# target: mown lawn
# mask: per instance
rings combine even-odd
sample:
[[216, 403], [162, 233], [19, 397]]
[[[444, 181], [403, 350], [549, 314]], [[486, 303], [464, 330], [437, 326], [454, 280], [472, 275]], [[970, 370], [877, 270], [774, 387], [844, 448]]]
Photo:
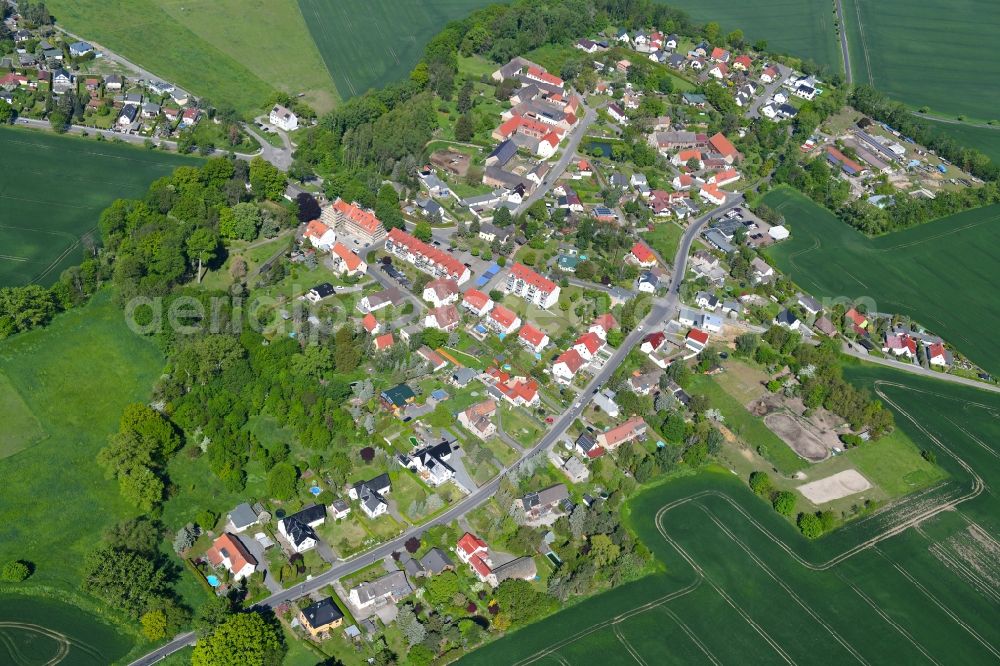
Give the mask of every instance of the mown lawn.
[[[149, 400], [152, 386], [163, 366], [163, 357], [152, 342], [132, 334], [108, 290], [97, 295], [90, 304], [59, 316], [48, 328], [31, 331], [0, 343], [0, 373], [38, 421], [45, 438], [0, 461], [0, 477], [3, 481], [3, 498], [0, 502], [0, 561], [23, 558], [36, 564], [32, 582], [72, 591], [79, 586], [83, 556], [99, 543], [104, 527], [137, 513], [134, 508], [120, 498], [116, 482], [106, 479], [94, 458], [115, 430], [125, 405]], [[2, 428], [7, 433], [8, 424], [4, 418]]]
[[647, 232], [641, 234], [644, 240], [666, 261], [672, 263], [676, 255], [680, 240], [683, 234], [683, 230], [676, 224], [668, 221], [656, 224], [653, 231]]

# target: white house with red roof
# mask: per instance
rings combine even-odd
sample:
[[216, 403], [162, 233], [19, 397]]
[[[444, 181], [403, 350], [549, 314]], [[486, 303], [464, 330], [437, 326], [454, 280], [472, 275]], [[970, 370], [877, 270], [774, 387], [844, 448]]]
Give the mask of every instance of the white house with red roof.
[[709, 334], [706, 332], [697, 328], [691, 328], [685, 338], [685, 344], [688, 348], [697, 353], [703, 351], [709, 340]]
[[333, 245], [331, 252], [331, 257], [334, 271], [339, 275], [356, 276], [364, 274], [367, 270], [368, 266], [358, 255], [343, 244], [338, 242]]
[[636, 242], [629, 253], [625, 258], [630, 262], [642, 267], [648, 268], [656, 265], [657, 261], [656, 257], [652, 250], [645, 244], [641, 242]]
[[555, 380], [560, 383], [567, 384], [571, 383], [579, 370], [585, 363], [584, 359], [574, 347], [561, 354], [555, 361], [552, 367], [552, 374]]
[[438, 307], [456, 302], [459, 297], [459, 287], [455, 280], [448, 278], [439, 278], [429, 281], [423, 291], [422, 295], [424, 300], [430, 302], [434, 307]]
[[385, 333], [375, 338], [374, 343], [374, 348], [376, 352], [386, 350], [394, 344], [394, 339], [392, 333]]
[[224, 533], [214, 541], [206, 553], [206, 558], [213, 567], [224, 567], [232, 574], [234, 579], [239, 580], [247, 577], [254, 573], [258, 563], [238, 538], [228, 533]]
[[486, 542], [471, 533], [467, 532], [459, 540], [455, 550], [456, 554], [462, 562], [469, 565], [473, 572], [480, 581], [496, 586], [496, 579], [492, 571], [492, 563]]
[[472, 288], [467, 290], [463, 295], [462, 306], [476, 316], [482, 316], [488, 313], [493, 308], [494, 303], [490, 297], [485, 293], [477, 289]]
[[306, 226], [303, 237], [309, 241], [313, 247], [326, 251], [330, 251], [336, 242], [337, 236], [335, 231], [319, 220], [312, 220]]
[[497, 304], [490, 310], [488, 315], [484, 321], [486, 325], [496, 333], [507, 335], [511, 334], [519, 328], [522, 322], [520, 318], [516, 313], [502, 305]]
[[425, 328], [433, 328], [447, 332], [455, 330], [460, 323], [461, 319], [457, 307], [451, 303], [447, 303], [440, 306], [428, 310], [424, 320], [424, 324]]
[[640, 351], [647, 354], [651, 354], [660, 349], [666, 340], [666, 336], [661, 330], [647, 334], [642, 341], [640, 347]]
[[688, 174], [682, 173], [674, 177], [672, 184], [675, 190], [683, 191], [688, 190], [695, 185], [701, 183], [695, 177]]
[[731, 62], [731, 65], [734, 70], [749, 71], [752, 66], [752, 61], [750, 57], [746, 55], [740, 55]]
[[640, 416], [636, 416], [621, 424], [610, 429], [598, 435], [596, 439], [596, 443], [607, 450], [612, 451], [623, 444], [644, 437], [648, 427], [644, 420]]
[[772, 83], [779, 75], [779, 71], [777, 67], [773, 65], [767, 65], [762, 71], [760, 76], [760, 80], [764, 83]]
[[708, 182], [720, 187], [736, 181], [740, 179], [740, 173], [734, 169], [725, 169], [720, 171], [719, 171], [709, 177]]
[[929, 364], [933, 366], [946, 367], [951, 364], [943, 343], [932, 343], [926, 347], [926, 352]]
[[527, 79], [540, 82], [561, 88], [564, 86], [564, 81], [559, 77], [547, 72], [544, 68], [536, 65], [530, 65], [523, 76]]
[[386, 250], [436, 278], [450, 278], [460, 285], [469, 280], [471, 276], [470, 269], [452, 255], [418, 239], [412, 235], [398, 228], [394, 228], [388, 233], [385, 244]]
[[544, 332], [530, 324], [526, 324], [519, 329], [518, 338], [522, 344], [536, 354], [541, 353], [550, 341], [548, 336]]
[[511, 267], [507, 278], [501, 286], [502, 290], [508, 294], [513, 294], [533, 304], [546, 309], [557, 303], [560, 291], [560, 287], [552, 281], [544, 277], [521, 263], [516, 263]]
[[587, 362], [591, 361], [604, 345], [604, 341], [595, 333], [589, 331], [581, 336], [574, 342], [572, 349], [576, 350], [579, 355]]
[[362, 325], [369, 335], [377, 335], [382, 331], [382, 327], [373, 314], [369, 313], [362, 318]]
[[726, 199], [726, 192], [720, 190], [716, 184], [712, 183], [704, 183], [699, 190], [699, 196], [706, 201], [718, 205], [724, 204]]
[[887, 334], [882, 351], [886, 353], [892, 352], [894, 356], [903, 356], [909, 359], [915, 358], [917, 351], [917, 344], [915, 339], [906, 333], [900, 333], [898, 334]]
[[713, 65], [709, 71], [709, 75], [719, 80], [723, 80], [728, 76], [729, 72], [727, 64], [724, 62], [718, 62]]
[[606, 341], [609, 332], [618, 327], [618, 323], [611, 313], [605, 313], [595, 318], [588, 328], [588, 332], [596, 334], [601, 340]]
[[585, 177], [590, 177], [592, 174], [592, 169], [590, 164], [586, 159], [581, 159], [577, 165], [577, 172], [580, 176]]

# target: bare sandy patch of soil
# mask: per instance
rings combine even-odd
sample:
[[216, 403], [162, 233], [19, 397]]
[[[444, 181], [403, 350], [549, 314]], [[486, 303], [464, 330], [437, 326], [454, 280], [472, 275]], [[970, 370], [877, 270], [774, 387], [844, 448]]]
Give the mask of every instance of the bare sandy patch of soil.
[[812, 462], [819, 462], [829, 457], [829, 450], [822, 440], [821, 440], [796, 417], [790, 414], [782, 412], [776, 412], [766, 415], [763, 419], [768, 428], [784, 441], [800, 456]]
[[872, 488], [872, 484], [855, 469], [849, 469], [837, 473], [831, 476], [799, 486], [797, 490], [814, 504], [818, 505], [855, 494]]

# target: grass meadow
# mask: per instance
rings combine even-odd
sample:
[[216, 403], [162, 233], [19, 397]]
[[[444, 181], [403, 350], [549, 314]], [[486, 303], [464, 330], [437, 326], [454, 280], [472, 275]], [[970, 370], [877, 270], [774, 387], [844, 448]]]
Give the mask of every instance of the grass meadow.
[[342, 98], [352, 97], [406, 77], [419, 59], [426, 44], [447, 22], [464, 17], [474, 10], [489, 4], [489, 0], [424, 0], [420, 2], [400, 2], [392, 0], [298, 0], [302, 15]]
[[641, 663], [994, 663], [1000, 655], [1000, 629], [994, 621], [997, 599], [994, 550], [998, 528], [997, 498], [986, 490], [981, 477], [995, 474], [1000, 426], [994, 415], [1000, 408], [1000, 396], [881, 368], [849, 367], [848, 378], [877, 392], [896, 411], [899, 427], [920, 446], [934, 451], [950, 479], [858, 520], [812, 543], [746, 488], [745, 481], [718, 467], [645, 490], [628, 503], [625, 520], [659, 559], [664, 571], [575, 605], [468, 655], [460, 664], [538, 664]]
[[196, 158], [87, 139], [13, 129], [0, 129], [0, 171], [11, 176], [0, 179], [0, 286], [13, 286], [36, 282], [47, 285], [57, 280], [63, 269], [81, 262], [80, 237], [96, 229], [100, 212], [116, 198], [141, 197], [152, 180], [170, 174], [177, 166], [200, 163]]
[[960, 2], [942, 3], [931, 0], [912, 0], [908, 2], [886, 2], [878, 0], [842, 0], [855, 83], [871, 82], [878, 89], [916, 108], [926, 105], [936, 112], [953, 116], [963, 114], [976, 119], [987, 120], [998, 117], [996, 110], [1000, 102], [1000, 88], [995, 84], [1000, 78], [1000, 61], [984, 57], [989, 44], [995, 44], [998, 24], [996, 6], [992, 0], [964, 0]]
[[673, 0], [668, 4], [684, 10], [697, 22], [718, 22], [724, 34], [736, 29], [741, 29], [749, 43], [761, 39], [767, 40], [769, 50], [786, 53], [829, 66], [834, 71], [842, 71], [843, 67], [834, 26], [833, 4], [827, 0], [750, 0], [746, 2], [733, 2], [725, 0], [710, 0], [706, 3], [695, 0]]
[[[228, 103], [244, 114], [263, 108], [272, 92], [279, 89], [290, 93], [307, 92], [306, 99], [320, 111], [330, 110], [338, 99], [337, 92], [294, 0], [79, 0], [53, 0], [47, 4], [60, 24], [87, 39], [93, 40], [152, 72], [215, 104]], [[164, 48], [149, 48], [158, 43]]]
[[869, 238], [840, 221], [830, 212], [794, 190], [782, 187], [767, 194], [763, 201], [785, 216], [792, 238], [767, 250], [770, 258], [801, 287], [820, 299], [871, 299], [879, 312], [898, 312], [910, 316], [942, 337], [993, 374], [1000, 373], [1000, 353], [993, 341], [1000, 322], [1000, 312], [995, 306], [996, 267], [1000, 264], [1000, 205], [972, 210], [878, 238]]
[[24, 558], [37, 567], [26, 587], [46, 586], [72, 598], [80, 583], [82, 557], [100, 541], [103, 528], [136, 512], [120, 497], [116, 483], [105, 478], [94, 457], [116, 428], [125, 404], [148, 399], [152, 384], [162, 368], [163, 358], [153, 343], [131, 333], [109, 292], [103, 291], [87, 305], [62, 314], [48, 327], [21, 334], [0, 343], [0, 405], [21, 404], [33, 418], [25, 427], [22, 409], [14, 426], [5, 420], [0, 431], [0, 477], [3, 481], [3, 499], [0, 503], [0, 561]]

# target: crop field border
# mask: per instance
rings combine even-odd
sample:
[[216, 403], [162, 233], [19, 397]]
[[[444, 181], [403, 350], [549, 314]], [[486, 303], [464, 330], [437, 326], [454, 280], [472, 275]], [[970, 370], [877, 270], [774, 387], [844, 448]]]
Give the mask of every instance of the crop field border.
[[[967, 0], [957, 3], [941, 3], [934, 0], [910, 0], [906, 2], [891, 2], [883, 0], [843, 0], [845, 21], [855, 83], [869, 82], [880, 90], [914, 108], [926, 105], [936, 112], [953, 116], [963, 114], [975, 119], [990, 120], [996, 116], [995, 110], [1000, 104], [1000, 88], [988, 83], [1000, 80], [1000, 62], [982, 57], [985, 52], [975, 46], [994, 43], [997, 24], [996, 4], [988, 0]], [[964, 43], [970, 48], [955, 48]]]
[[201, 159], [131, 146], [19, 129], [0, 128], [0, 170], [14, 177], [0, 179], [0, 287], [33, 283], [50, 284], [58, 278], [62, 270], [81, 261], [80, 238], [96, 229], [100, 213], [116, 198], [141, 197], [154, 179], [167, 175], [179, 166], [200, 164]]
[[1000, 264], [1000, 204], [971, 210], [875, 238], [865, 236], [793, 188], [780, 187], [768, 193], [762, 201], [783, 213], [792, 233], [791, 238], [766, 250], [769, 257], [804, 290], [823, 300], [871, 298], [879, 312], [896, 312], [910, 316], [953, 344], [987, 371], [1000, 375], [1000, 352], [992, 342], [1000, 325], [1000, 312], [992, 305], [996, 279], [995, 267]]
[[[637, 525], [641, 538], [667, 566], [667, 572], [599, 596], [470, 655], [462, 663], [488, 663], [499, 654], [514, 665], [588, 663], [599, 656], [628, 654], [637, 664], [702, 661], [719, 664], [733, 660], [716, 636], [725, 623], [724, 613], [743, 628], [724, 633], [753, 662], [815, 663], [828, 659], [865, 664], [884, 663], [887, 654], [904, 649], [914, 659], [940, 665], [956, 659], [965, 663], [986, 663], [1000, 659], [1000, 631], [989, 622], [1000, 593], [962, 562], [950, 567], [938, 553], [937, 532], [975, 530], [996, 549], [996, 500], [981, 475], [996, 468], [998, 453], [993, 441], [967, 431], [968, 420], [955, 421], [961, 411], [976, 413], [975, 418], [1000, 433], [1000, 403], [993, 395], [883, 369], [851, 366], [848, 377], [870, 387], [899, 416], [898, 423], [938, 453], [953, 479], [881, 508], [816, 542], [806, 542], [723, 471], [714, 480], [703, 476], [677, 480], [635, 498], [628, 521]], [[712, 603], [719, 608], [708, 625], [697, 626]], [[924, 404], [937, 404], [939, 409], [926, 425]], [[657, 501], [673, 487], [678, 495], [656, 508]], [[661, 647], [640, 642], [650, 629]], [[805, 647], [793, 632], [812, 629]], [[775, 593], [785, 601], [783, 611], [772, 611]], [[589, 623], [573, 620], [600, 614], [605, 618]], [[663, 619], [677, 627], [677, 634], [664, 628]], [[573, 632], [555, 641], [560, 627]], [[652, 654], [669, 642], [669, 654]], [[795, 627], [782, 622], [794, 611]], [[647, 525], [640, 515], [654, 515]], [[649, 599], [653, 590], [667, 592]], [[910, 616], [918, 603], [922, 612]], [[924, 629], [934, 623], [933, 636]]]

